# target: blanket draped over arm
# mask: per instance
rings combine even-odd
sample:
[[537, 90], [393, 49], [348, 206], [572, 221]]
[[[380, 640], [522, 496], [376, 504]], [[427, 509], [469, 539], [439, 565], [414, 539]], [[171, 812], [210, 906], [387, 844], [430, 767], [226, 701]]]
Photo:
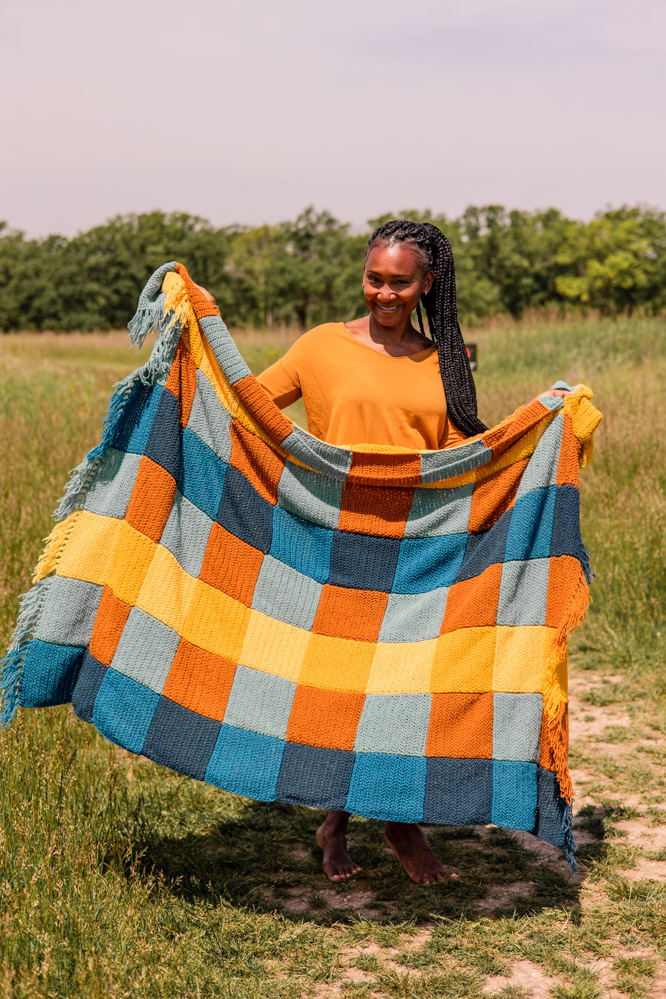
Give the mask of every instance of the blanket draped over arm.
[[135, 343], [160, 330], [150, 360], [115, 388], [100, 441], [74, 472], [19, 615], [12, 643], [0, 667], [1, 722], [8, 724], [16, 708], [66, 704], [113, 742], [180, 772], [249, 798], [337, 809], [383, 820], [461, 825], [488, 823], [531, 832], [566, 851], [572, 865], [571, 782], [567, 766], [567, 638], [586, 613], [590, 570], [579, 527], [579, 467], [591, 456], [592, 434], [600, 418], [584, 385], [565, 398], [544, 395], [504, 423], [452, 449], [422, 452], [370, 445], [335, 447], [314, 438], [281, 413], [252, 376], [215, 308], [205, 300], [181, 264], [170, 263], [157, 270], [145, 288], [129, 330]]

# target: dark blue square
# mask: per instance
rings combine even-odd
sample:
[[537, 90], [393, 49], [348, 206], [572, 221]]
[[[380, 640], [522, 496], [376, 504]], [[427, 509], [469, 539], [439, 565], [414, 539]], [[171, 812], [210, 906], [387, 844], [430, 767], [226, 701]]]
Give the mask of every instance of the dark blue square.
[[176, 771], [200, 780], [204, 779], [209, 761], [214, 749], [220, 728], [220, 723], [191, 711], [165, 697], [161, 697], [156, 709], [142, 752], [149, 758]]
[[73, 690], [71, 699], [74, 710], [78, 717], [85, 722], [92, 723], [94, 706], [97, 695], [103, 681], [107, 668], [97, 660], [86, 650], [76, 684]]
[[178, 491], [212, 520], [216, 518], [223, 493], [225, 478], [228, 467], [196, 434], [186, 427], [182, 434], [182, 450], [183, 460], [177, 483]]
[[113, 442], [113, 446], [126, 452], [143, 454], [157, 409], [164, 389], [158, 385], [146, 385], [138, 379], [132, 389], [129, 399], [126, 403], [122, 412]]
[[423, 822], [447, 825], [464, 825], [485, 824], [491, 822], [492, 798], [492, 759], [468, 759], [428, 758], [425, 802]]
[[181, 432], [178, 400], [170, 391], [164, 390], [162, 394], [146, 445], [145, 454], [171, 474], [175, 480], [179, 477], [182, 460], [181, 455]]
[[550, 553], [557, 486], [551, 486], [546, 488], [533, 490], [521, 497], [515, 504], [506, 545], [506, 561], [534, 559], [548, 557]]
[[228, 466], [225, 476], [223, 494], [216, 520], [229, 532], [265, 554], [269, 552], [271, 547], [273, 516], [273, 506], [260, 496], [243, 474], [232, 466]]
[[559, 782], [555, 774], [538, 766], [537, 771], [537, 807], [535, 825], [533, 831], [535, 835], [556, 847], [560, 849], [575, 848], [572, 838], [571, 825], [571, 806], [560, 794]]
[[396, 567], [400, 551], [400, 540], [396, 539], [371, 536], [335, 530], [331, 552], [329, 583], [333, 585], [385, 592], [391, 592]]
[[564, 485], [557, 488], [550, 554], [552, 556], [569, 555], [580, 557], [582, 542], [580, 534], [580, 514], [579, 510], [580, 502], [579, 491], [575, 486]]
[[455, 534], [428, 538], [405, 539], [401, 541], [399, 557], [392, 587], [392, 592], [413, 594], [430, 592], [437, 588], [451, 585], [455, 579], [464, 557], [468, 538], [467, 534]]
[[508, 535], [513, 511], [509, 509], [488, 531], [478, 534], [469, 534], [464, 559], [456, 576], [455, 583], [476, 577], [491, 565], [504, 562]]
[[344, 810], [356, 754], [350, 751], [320, 748], [286, 742], [282, 763], [275, 796], [279, 801], [335, 810]]

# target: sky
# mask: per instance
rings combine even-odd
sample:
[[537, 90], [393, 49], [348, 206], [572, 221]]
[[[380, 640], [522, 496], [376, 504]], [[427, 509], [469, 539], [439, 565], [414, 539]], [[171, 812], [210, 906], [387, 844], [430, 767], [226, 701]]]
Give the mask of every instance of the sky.
[[468, 205], [497, 204], [530, 210], [553, 206], [582, 220], [607, 206], [642, 203], [666, 210], [666, 3], [662, 0], [437, 0], [203, 0], [148, 2], [144, 0], [3, 0], [0, 15], [0, 135], [0, 219], [32, 236], [82, 231], [117, 214], [157, 210], [196, 213], [219, 226], [235, 223], [252, 225], [292, 218], [310, 204], [358, 227], [379, 213], [415, 208], [456, 216]]

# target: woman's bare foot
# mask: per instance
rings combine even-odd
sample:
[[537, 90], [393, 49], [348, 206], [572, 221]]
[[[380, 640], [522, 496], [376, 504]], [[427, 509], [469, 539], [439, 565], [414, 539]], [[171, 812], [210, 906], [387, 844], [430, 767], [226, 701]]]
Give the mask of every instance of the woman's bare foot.
[[413, 882], [424, 884], [430, 884], [450, 879], [458, 879], [459, 875], [445, 867], [436, 857], [432, 851], [420, 827], [416, 824], [393, 822], [387, 822], [385, 830], [387, 843]]
[[354, 862], [347, 852], [346, 847], [346, 830], [349, 818], [349, 814], [343, 811], [330, 811], [324, 822], [318, 829], [316, 833], [316, 840], [323, 852], [323, 870], [327, 877], [332, 881], [346, 880], [361, 871], [361, 867]]

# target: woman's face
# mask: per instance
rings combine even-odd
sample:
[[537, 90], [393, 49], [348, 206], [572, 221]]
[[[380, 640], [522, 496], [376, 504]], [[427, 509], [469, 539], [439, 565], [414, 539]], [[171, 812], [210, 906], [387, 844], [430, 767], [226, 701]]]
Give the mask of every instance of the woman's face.
[[421, 296], [429, 291], [434, 276], [432, 270], [424, 274], [418, 254], [406, 243], [395, 243], [391, 245], [378, 245], [372, 248], [367, 257], [363, 274], [363, 289], [366, 303], [371, 314], [379, 324], [390, 329], [400, 328], [404, 329]]

